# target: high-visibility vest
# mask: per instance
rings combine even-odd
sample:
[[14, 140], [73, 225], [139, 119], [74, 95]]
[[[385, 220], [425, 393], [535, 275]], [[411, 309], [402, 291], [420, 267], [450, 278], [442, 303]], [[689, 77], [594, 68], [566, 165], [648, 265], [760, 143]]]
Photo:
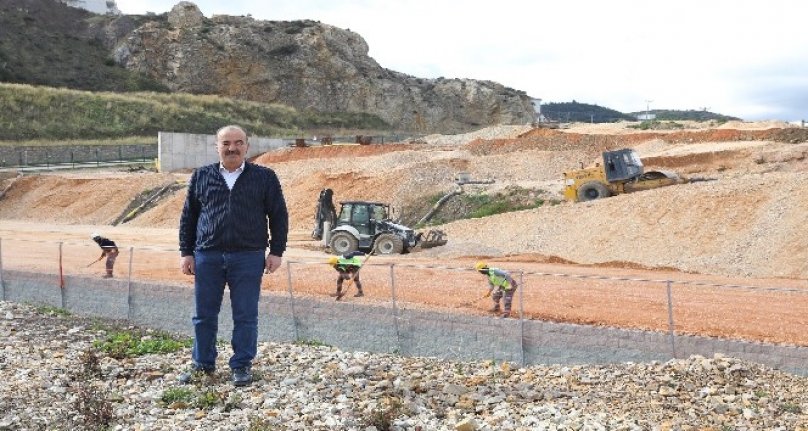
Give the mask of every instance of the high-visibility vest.
[[501, 272], [501, 270], [497, 268], [489, 268], [488, 274], [488, 278], [490, 282], [493, 286], [502, 288], [504, 290], [509, 290], [513, 287], [507, 277], [498, 275], [494, 272]]
[[362, 260], [358, 258], [360, 257], [354, 256], [350, 258], [339, 257], [338, 261], [336, 265], [345, 268], [348, 266], [354, 266], [358, 268], [362, 266]]

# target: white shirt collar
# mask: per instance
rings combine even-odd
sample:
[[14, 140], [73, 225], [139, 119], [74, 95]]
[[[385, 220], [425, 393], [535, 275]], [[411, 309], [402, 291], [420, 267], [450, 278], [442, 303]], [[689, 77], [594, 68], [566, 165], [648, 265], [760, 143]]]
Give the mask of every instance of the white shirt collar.
[[241, 166], [234, 171], [230, 172], [225, 168], [221, 162], [220, 163], [219, 171], [226, 183], [229, 190], [232, 190], [234, 186], [237, 179], [239, 178], [245, 167], [245, 162], [242, 162]]
[[[243, 171], [245, 167], [245, 162], [243, 161], [239, 168], [238, 168], [231, 173], [239, 173], [243, 172]], [[222, 162], [220, 162], [219, 167], [220, 172], [225, 173], [230, 173], [225, 167], [224, 167]]]

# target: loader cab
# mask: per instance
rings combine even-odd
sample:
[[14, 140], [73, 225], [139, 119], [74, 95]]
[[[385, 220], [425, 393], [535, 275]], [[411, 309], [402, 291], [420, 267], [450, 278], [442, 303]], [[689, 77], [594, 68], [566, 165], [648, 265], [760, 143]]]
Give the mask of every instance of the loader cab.
[[631, 149], [623, 149], [619, 150], [603, 152], [604, 169], [608, 183], [631, 180], [637, 178], [643, 174], [643, 163], [635, 151]]
[[376, 224], [377, 222], [388, 218], [389, 208], [387, 204], [376, 202], [354, 201], [340, 202], [341, 207], [339, 215], [337, 219], [337, 226], [346, 225], [352, 226], [357, 229], [361, 237], [368, 236], [372, 236], [376, 234]]

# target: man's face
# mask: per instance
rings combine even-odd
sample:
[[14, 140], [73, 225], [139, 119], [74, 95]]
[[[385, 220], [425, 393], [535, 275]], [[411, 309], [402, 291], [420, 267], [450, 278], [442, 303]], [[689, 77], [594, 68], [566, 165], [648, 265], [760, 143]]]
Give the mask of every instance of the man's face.
[[220, 160], [224, 166], [230, 170], [236, 169], [245, 161], [248, 148], [246, 135], [241, 131], [237, 129], [225, 129], [217, 135], [217, 149], [219, 154]]

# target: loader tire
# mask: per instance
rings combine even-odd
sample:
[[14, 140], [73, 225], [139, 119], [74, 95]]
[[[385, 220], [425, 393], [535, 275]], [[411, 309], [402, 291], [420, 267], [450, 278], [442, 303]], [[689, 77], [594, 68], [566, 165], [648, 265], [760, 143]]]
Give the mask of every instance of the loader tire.
[[403, 240], [395, 234], [385, 233], [387, 234], [382, 234], [376, 239], [374, 248], [375, 248], [376, 253], [383, 255], [399, 254], [403, 253], [404, 249]]
[[338, 232], [333, 234], [329, 245], [332, 251], [336, 254], [342, 255], [353, 252], [358, 250], [358, 240], [351, 234], [347, 232]]
[[611, 196], [611, 194], [607, 187], [603, 184], [599, 182], [595, 181], [590, 182], [586, 183], [579, 188], [577, 192], [578, 201], [581, 202], [589, 201], [597, 199], [604, 198]]

